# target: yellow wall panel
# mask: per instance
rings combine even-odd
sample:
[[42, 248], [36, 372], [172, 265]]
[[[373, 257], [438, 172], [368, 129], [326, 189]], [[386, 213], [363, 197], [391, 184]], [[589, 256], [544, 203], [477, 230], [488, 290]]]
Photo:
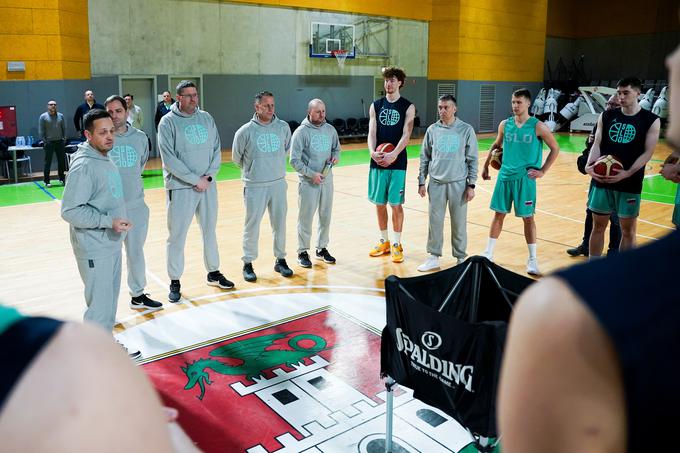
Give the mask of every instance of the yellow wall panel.
[[[23, 0], [20, 7], [15, 6], [19, 2], [0, 0], [0, 16], [3, 22], [0, 32], [0, 58], [3, 62], [4, 67], [0, 69], [0, 80], [33, 80], [89, 77], [90, 71], [89, 42], [87, 0]], [[22, 61], [27, 69], [23, 72], [10, 73], [6, 71], [7, 61]]]
[[0, 18], [2, 18], [2, 34], [30, 34], [33, 32], [32, 27], [32, 15], [31, 17], [32, 10], [25, 8], [0, 8]]
[[49, 9], [32, 9], [33, 32], [34, 34], [43, 35], [60, 35], [60, 26], [59, 13], [57, 10]]

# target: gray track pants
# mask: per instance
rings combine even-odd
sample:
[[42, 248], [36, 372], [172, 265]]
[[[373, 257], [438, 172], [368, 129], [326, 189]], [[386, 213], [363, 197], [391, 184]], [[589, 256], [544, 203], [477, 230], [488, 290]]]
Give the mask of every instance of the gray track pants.
[[466, 181], [462, 180], [448, 183], [440, 183], [430, 180], [427, 189], [429, 201], [429, 226], [427, 248], [427, 253], [437, 256], [442, 256], [444, 222], [447, 202], [449, 209], [451, 224], [451, 233], [452, 255], [456, 258], [465, 258], [467, 242], [466, 224], [467, 216], [467, 203], [463, 198], [464, 193], [467, 186]]
[[329, 242], [329, 233], [332, 209], [333, 195], [333, 181], [330, 179], [319, 185], [306, 181], [300, 182], [298, 188], [298, 206], [299, 210], [297, 227], [298, 235], [298, 253], [309, 249], [313, 223], [314, 214], [318, 211], [318, 238], [316, 247], [319, 249], [327, 247]]
[[219, 270], [219, 254], [216, 233], [216, 228], [218, 205], [216, 184], [210, 184], [206, 192], [198, 192], [192, 189], [180, 189], [168, 191], [168, 201], [167, 220], [169, 235], [167, 243], [167, 271], [171, 280], [180, 279], [184, 269], [184, 251], [187, 233], [194, 216], [196, 216], [201, 232], [203, 240], [203, 246], [204, 264], [207, 272]]
[[243, 255], [242, 259], [244, 263], [252, 263], [258, 256], [258, 248], [260, 225], [264, 212], [268, 210], [274, 241], [273, 245], [274, 257], [279, 258], [285, 258], [286, 223], [287, 205], [287, 183], [284, 178], [269, 186], [244, 187], [244, 200], [246, 211], [243, 239]]
[[121, 251], [114, 255], [109, 257], [97, 259], [77, 259], [78, 269], [85, 287], [84, 294], [87, 307], [84, 316], [84, 321], [98, 324], [108, 332], [112, 332], [114, 326], [121, 280]]
[[144, 246], [148, 231], [149, 208], [144, 204], [138, 207], [127, 210], [127, 218], [131, 221], [133, 226], [127, 233], [124, 241], [127, 263], [127, 282], [129, 290], [129, 294], [133, 297], [139, 296], [143, 293], [147, 283], [145, 273], [145, 265]]

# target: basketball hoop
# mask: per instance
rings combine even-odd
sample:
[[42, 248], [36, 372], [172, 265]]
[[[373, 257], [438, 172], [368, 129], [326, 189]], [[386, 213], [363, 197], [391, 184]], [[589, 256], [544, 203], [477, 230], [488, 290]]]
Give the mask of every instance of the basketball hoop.
[[331, 52], [331, 53], [336, 59], [338, 63], [339, 68], [342, 69], [344, 68], [344, 65], [349, 53], [348, 52], [347, 50], [336, 50]]

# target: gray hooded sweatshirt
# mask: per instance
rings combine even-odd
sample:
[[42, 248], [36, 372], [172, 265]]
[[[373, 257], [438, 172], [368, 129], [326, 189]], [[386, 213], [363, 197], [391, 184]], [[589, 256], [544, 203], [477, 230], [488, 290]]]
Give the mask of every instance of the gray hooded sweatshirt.
[[221, 147], [220, 138], [214, 120], [210, 114], [197, 108], [193, 114], [189, 115], [180, 111], [177, 103], [173, 103], [169, 113], [162, 117], [158, 127], [158, 146], [162, 159], [166, 190], [183, 189], [190, 189], [199, 183], [201, 176], [215, 176], [219, 170], [221, 162]]
[[61, 217], [70, 224], [70, 239], [76, 257], [82, 259], [106, 258], [120, 252], [124, 234], [116, 233], [112, 228], [113, 218], [126, 218], [123, 188], [119, 170], [107, 156], [103, 155], [86, 142], [78, 146], [78, 150], [73, 156], [66, 186], [64, 190], [61, 209]]
[[[311, 181], [315, 173], [321, 173], [326, 162], [332, 158], [338, 158], [340, 153], [340, 145], [337, 133], [334, 127], [324, 121], [319, 126], [312, 124], [306, 117], [293, 134], [291, 144], [290, 163], [293, 168], [298, 172], [300, 181], [312, 182]], [[324, 179], [327, 180], [332, 176], [332, 172]]]
[[286, 161], [291, 139], [290, 127], [286, 122], [274, 116], [269, 124], [262, 124], [255, 114], [251, 120], [240, 128], [235, 134], [232, 149], [232, 160], [241, 169], [242, 179], [246, 187], [259, 186], [268, 186], [284, 178], [286, 171]]
[[420, 168], [418, 180], [420, 185], [424, 184], [429, 173], [430, 178], [440, 183], [447, 183], [465, 179], [467, 184], [475, 184], [477, 178], [478, 164], [478, 144], [473, 127], [457, 118], [451, 125], [446, 125], [440, 120], [428, 127], [422, 144], [420, 156]]
[[144, 204], [144, 195], [143, 184], [141, 176], [149, 156], [148, 138], [145, 133], [129, 125], [126, 132], [122, 134], [116, 134], [114, 140], [114, 146], [108, 154], [109, 159], [118, 167], [123, 183], [125, 203], [127, 209], [134, 209]]

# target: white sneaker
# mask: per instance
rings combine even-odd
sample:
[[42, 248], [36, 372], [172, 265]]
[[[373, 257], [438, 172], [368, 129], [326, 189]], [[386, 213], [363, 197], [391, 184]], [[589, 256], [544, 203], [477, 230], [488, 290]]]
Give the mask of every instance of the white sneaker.
[[529, 258], [527, 262], [527, 270], [526, 270], [528, 274], [536, 276], [540, 276], [541, 274], [538, 268], [538, 263], [536, 258]]
[[417, 270], [421, 272], [425, 272], [440, 268], [439, 259], [439, 257], [432, 255], [430, 255], [425, 262], [417, 267]]
[[493, 255], [487, 252], [488, 251], [483, 251], [483, 252], [478, 255], [485, 258], [486, 258], [490, 261], [493, 262]]

